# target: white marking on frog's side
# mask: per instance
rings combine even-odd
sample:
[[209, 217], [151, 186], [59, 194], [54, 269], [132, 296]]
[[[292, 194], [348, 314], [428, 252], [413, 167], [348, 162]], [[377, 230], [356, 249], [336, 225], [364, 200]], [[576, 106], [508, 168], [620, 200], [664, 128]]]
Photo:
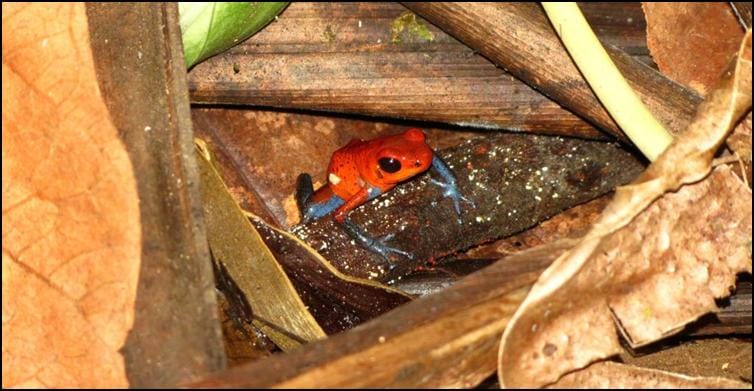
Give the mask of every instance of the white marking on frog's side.
[[335, 185], [339, 184], [341, 182], [341, 178], [336, 175], [337, 174], [331, 173], [330, 173], [328, 177], [329, 182]]

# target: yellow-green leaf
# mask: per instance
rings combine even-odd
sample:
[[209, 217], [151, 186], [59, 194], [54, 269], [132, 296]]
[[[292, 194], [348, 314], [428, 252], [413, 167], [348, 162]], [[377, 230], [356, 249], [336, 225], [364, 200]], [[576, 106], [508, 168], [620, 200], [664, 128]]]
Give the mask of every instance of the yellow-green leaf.
[[231, 195], [211, 162], [211, 154], [202, 141], [196, 140], [200, 173], [204, 214], [210, 248], [216, 259], [221, 262], [250, 304], [254, 317], [253, 324], [267, 334], [270, 339], [283, 350], [288, 351], [300, 346], [304, 342], [309, 342], [327, 337], [325, 333], [307, 309], [288, 278], [256, 230], [250, 223]]

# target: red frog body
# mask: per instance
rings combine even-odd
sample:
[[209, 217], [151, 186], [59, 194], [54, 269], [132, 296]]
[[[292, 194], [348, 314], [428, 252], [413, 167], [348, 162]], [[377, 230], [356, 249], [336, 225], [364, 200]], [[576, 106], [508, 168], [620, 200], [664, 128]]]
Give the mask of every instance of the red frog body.
[[313, 195], [311, 199], [316, 204], [326, 203], [334, 194], [346, 202], [335, 210], [335, 219], [342, 223], [346, 213], [373, 198], [390, 190], [398, 184], [428, 170], [432, 163], [434, 154], [426, 143], [424, 133], [417, 129], [411, 129], [403, 133], [365, 141], [354, 139], [345, 146], [333, 153], [328, 169], [328, 182]]
[[474, 205], [457, 190], [455, 175], [427, 144], [425, 136], [421, 130], [414, 128], [403, 133], [364, 141], [355, 139], [333, 153], [328, 169], [328, 182], [314, 193], [311, 178], [308, 174], [301, 174], [298, 179], [296, 197], [304, 222], [323, 217], [334, 212], [334, 219], [345, 226], [347, 232], [364, 246], [380, 254], [389, 261], [387, 254], [393, 252], [410, 257], [408, 253], [389, 247], [380, 241], [373, 239], [347, 219], [348, 213], [360, 205], [392, 189], [399, 183], [425, 172], [431, 167], [437, 171], [445, 181], [431, 180], [444, 190], [443, 195], [452, 198], [456, 212], [460, 215], [460, 199]]

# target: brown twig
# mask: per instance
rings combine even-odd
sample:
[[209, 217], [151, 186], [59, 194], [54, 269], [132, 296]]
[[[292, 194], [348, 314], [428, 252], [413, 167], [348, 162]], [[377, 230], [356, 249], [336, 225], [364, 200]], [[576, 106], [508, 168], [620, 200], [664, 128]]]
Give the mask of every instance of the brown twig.
[[[587, 85], [560, 42], [539, 5], [532, 3], [444, 3], [405, 3], [405, 5], [507, 70], [521, 80], [616, 137], [623, 138], [622, 133]], [[692, 92], [673, 82], [651, 68], [610, 45], [605, 46], [618, 67], [652, 112], [672, 132], [684, 130], [701, 98]]]

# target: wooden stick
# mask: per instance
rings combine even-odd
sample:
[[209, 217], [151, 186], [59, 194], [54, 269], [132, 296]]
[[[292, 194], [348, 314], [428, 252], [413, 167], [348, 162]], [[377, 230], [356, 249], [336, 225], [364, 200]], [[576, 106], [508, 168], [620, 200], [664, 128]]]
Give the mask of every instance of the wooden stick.
[[291, 354], [281, 355], [218, 373], [190, 386], [195, 387], [247, 387], [258, 388], [277, 387], [290, 388], [295, 387], [318, 388], [343, 387], [473, 387], [495, 371], [499, 339], [509, 318], [541, 271], [571, 244], [564, 241], [518, 254], [471, 275], [451, 288], [407, 304], [362, 326], [324, 340], [307, 345]]
[[[93, 55], [101, 93], [128, 152], [137, 182], [142, 236], [141, 251], [140, 270], [133, 325], [125, 344], [120, 348], [130, 386], [138, 388], [170, 387], [190, 377], [199, 377], [226, 366], [204, 221], [202, 214], [199, 174], [195, 159], [189, 102], [185, 87], [185, 68], [181, 46], [178, 9], [176, 3], [144, 3], [125, 5], [110, 3], [87, 3], [87, 16]], [[107, 314], [101, 324], [118, 319]], [[114, 369], [105, 365], [101, 368], [86, 368], [93, 371]], [[61, 366], [67, 362], [61, 357]]]
[[[606, 131], [618, 137], [624, 138], [618, 127], [603, 108], [584, 81], [549, 24], [539, 5], [532, 3], [443, 3], [405, 3], [406, 6], [504, 68], [521, 80]], [[692, 92], [673, 82], [649, 67], [607, 44], [606, 49], [626, 78], [657, 118], [672, 132], [684, 130], [701, 98]]]
[[[292, 3], [278, 20], [253, 38], [228, 52], [195, 67], [188, 76], [192, 103], [248, 105], [328, 111], [439, 122], [486, 129], [506, 129], [603, 139], [603, 133], [491, 63], [434, 26], [426, 26], [434, 37], [430, 43], [407, 34], [395, 36], [402, 42], [392, 42], [391, 29], [394, 22], [407, 9], [395, 3]], [[607, 39], [642, 55], [647, 53], [642, 32], [624, 24], [621, 30], [602, 28]], [[597, 21], [608, 20], [604, 10], [597, 9], [591, 19]], [[638, 18], [642, 11], [638, 9], [628, 13]]]

